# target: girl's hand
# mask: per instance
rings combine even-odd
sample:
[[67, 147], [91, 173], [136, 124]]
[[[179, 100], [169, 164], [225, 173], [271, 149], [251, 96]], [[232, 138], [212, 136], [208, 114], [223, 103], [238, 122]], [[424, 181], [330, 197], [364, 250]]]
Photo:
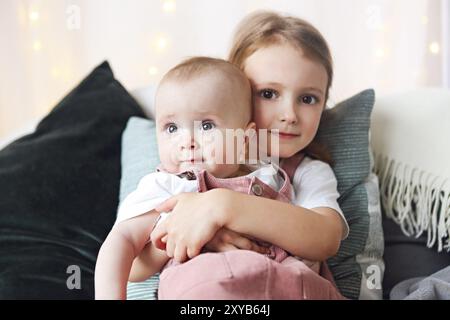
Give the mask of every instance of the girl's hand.
[[214, 252], [223, 252], [233, 250], [237, 250], [241, 249], [254, 251], [258, 253], [265, 254], [270, 253], [270, 249], [259, 245], [255, 242], [244, 236], [231, 230], [224, 228], [218, 230], [213, 239], [208, 242], [204, 247], [207, 251]]
[[164, 250], [165, 249], [168, 256], [173, 258], [179, 262], [183, 262], [189, 258], [193, 258], [199, 254], [204, 245], [212, 239], [218, 230], [222, 228], [232, 207], [232, 193], [224, 189], [214, 189], [203, 193], [182, 193], [171, 198], [155, 209], [159, 212], [171, 212], [166, 219], [157, 225], [151, 235], [151, 239], [157, 248]]

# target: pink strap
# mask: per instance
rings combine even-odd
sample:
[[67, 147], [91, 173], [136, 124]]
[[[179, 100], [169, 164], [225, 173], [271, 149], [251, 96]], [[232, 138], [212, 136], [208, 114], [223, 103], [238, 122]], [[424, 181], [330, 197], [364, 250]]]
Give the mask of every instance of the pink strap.
[[295, 172], [298, 167], [304, 158], [305, 154], [300, 152], [294, 155], [289, 158], [283, 159], [281, 163], [281, 168], [287, 173], [292, 183], [294, 176]]

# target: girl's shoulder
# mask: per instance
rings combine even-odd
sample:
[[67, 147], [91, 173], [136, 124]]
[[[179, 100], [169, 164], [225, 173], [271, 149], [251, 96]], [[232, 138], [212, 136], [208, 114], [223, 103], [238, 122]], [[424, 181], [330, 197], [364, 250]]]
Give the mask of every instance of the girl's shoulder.
[[336, 179], [335, 175], [333, 170], [329, 164], [323, 161], [307, 156], [306, 155], [296, 169], [294, 175], [294, 181], [300, 181], [304, 176], [308, 176], [321, 177], [330, 179]]

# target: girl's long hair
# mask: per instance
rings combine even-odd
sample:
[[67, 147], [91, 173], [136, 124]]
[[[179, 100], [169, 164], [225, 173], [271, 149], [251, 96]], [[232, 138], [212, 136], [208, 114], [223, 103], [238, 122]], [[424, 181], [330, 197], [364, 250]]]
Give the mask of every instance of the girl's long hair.
[[[332, 57], [327, 42], [318, 30], [305, 20], [296, 17], [286, 16], [270, 11], [257, 11], [244, 18], [238, 26], [233, 39], [232, 47], [229, 54], [228, 60], [243, 70], [246, 59], [256, 51], [261, 48], [287, 41], [296, 47], [301, 48], [307, 57], [322, 64], [327, 72], [328, 80], [325, 96], [324, 107], [326, 103], [333, 78], [333, 66]], [[307, 155], [313, 158], [318, 159], [327, 163], [333, 165], [332, 157], [326, 146], [318, 142], [315, 137], [311, 143], [302, 151]]]

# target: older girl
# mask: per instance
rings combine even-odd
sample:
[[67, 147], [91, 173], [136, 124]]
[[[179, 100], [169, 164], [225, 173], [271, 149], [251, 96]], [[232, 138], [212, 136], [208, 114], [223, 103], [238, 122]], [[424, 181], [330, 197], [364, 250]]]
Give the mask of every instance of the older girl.
[[[313, 261], [324, 261], [337, 253], [341, 242], [348, 234], [348, 225], [338, 203], [337, 181], [330, 166], [331, 160], [326, 150], [314, 141], [326, 103], [333, 76], [331, 55], [327, 43], [317, 29], [307, 22], [298, 18], [284, 16], [271, 12], [257, 12], [244, 19], [239, 26], [234, 38], [229, 60], [240, 67], [251, 81], [253, 95], [254, 119], [258, 129], [267, 129], [269, 139], [277, 134], [280, 142], [278, 150], [267, 150], [273, 156], [279, 156], [282, 164], [287, 162], [294, 163], [296, 168], [291, 176], [296, 195], [292, 204], [222, 189], [216, 189], [203, 193], [186, 193], [173, 197], [156, 209], [161, 212], [171, 211], [170, 217], [158, 225], [152, 233], [152, 240], [163, 248], [163, 242], [171, 242], [167, 255], [172, 257], [179, 248], [186, 248], [186, 256], [192, 258], [198, 255], [204, 246], [216, 251], [223, 251], [248, 248], [248, 238], [261, 239], [282, 248], [294, 256]], [[320, 273], [329, 279], [326, 267]], [[203, 221], [202, 228], [198, 228], [196, 221]], [[213, 238], [205, 235], [216, 234]]]

